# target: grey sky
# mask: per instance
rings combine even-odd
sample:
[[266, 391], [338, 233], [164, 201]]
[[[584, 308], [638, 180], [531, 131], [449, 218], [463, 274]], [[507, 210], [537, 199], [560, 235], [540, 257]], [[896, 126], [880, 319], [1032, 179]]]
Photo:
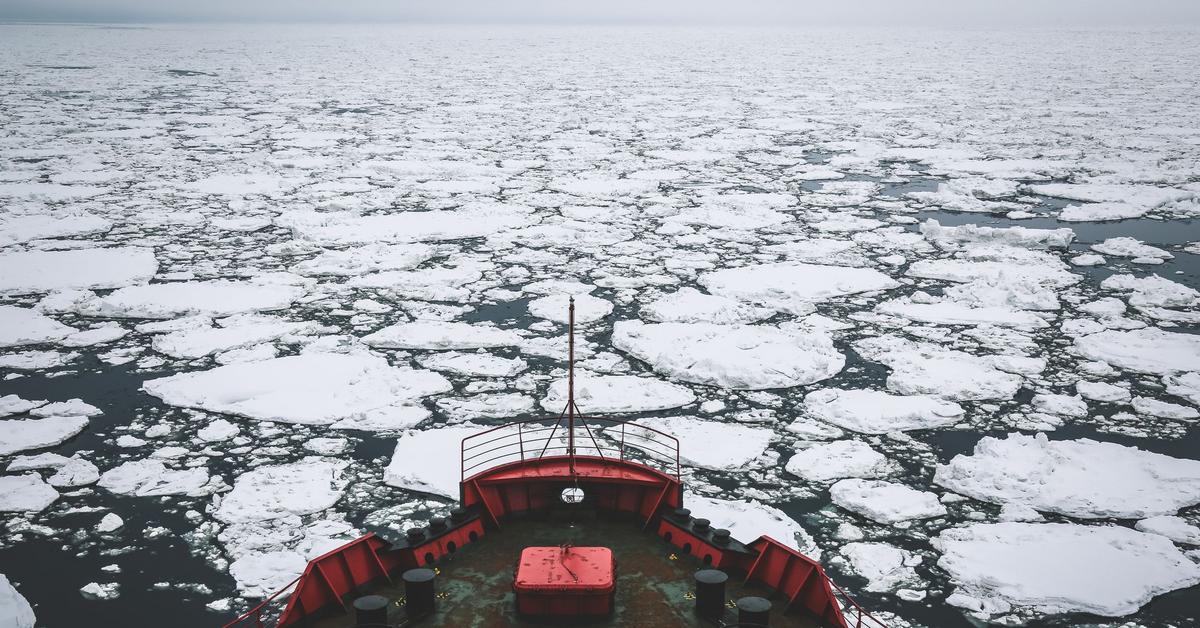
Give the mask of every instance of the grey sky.
[[129, 22], [180, 21], [216, 21], [467, 22], [490, 23], [663, 23], [803, 25], [831, 26], [872, 25], [1004, 27], [1008, 26], [1087, 27], [1200, 26], [1200, 0], [0, 0], [0, 20]]

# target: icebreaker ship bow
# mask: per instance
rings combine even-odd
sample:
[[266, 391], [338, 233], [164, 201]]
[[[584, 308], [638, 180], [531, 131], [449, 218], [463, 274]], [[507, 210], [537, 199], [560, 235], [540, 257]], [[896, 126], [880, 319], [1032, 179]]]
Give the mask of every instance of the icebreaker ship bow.
[[677, 438], [635, 422], [584, 416], [576, 404], [574, 386], [574, 301], [570, 305], [568, 393], [566, 406], [558, 417], [514, 422], [482, 430], [461, 441], [460, 503], [444, 518], [436, 518], [394, 540], [370, 533], [311, 561], [300, 578], [225, 626], [375, 627], [500, 625], [701, 626], [879, 628], [884, 626], [835, 585], [818, 562], [767, 535], [741, 540], [685, 507]]

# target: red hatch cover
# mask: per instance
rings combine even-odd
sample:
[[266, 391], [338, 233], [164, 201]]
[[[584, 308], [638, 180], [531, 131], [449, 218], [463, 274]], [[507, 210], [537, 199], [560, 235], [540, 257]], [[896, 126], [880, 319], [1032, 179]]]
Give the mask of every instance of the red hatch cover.
[[615, 562], [610, 548], [600, 547], [529, 547], [522, 551], [514, 582], [518, 611], [528, 615], [604, 615], [612, 612], [612, 601], [615, 590]]

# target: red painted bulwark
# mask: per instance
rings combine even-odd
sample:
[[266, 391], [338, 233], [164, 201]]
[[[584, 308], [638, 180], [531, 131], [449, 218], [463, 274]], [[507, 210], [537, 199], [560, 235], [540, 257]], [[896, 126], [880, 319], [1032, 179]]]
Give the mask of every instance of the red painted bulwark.
[[679, 507], [682, 497], [681, 485], [676, 478], [635, 462], [612, 458], [576, 456], [573, 476], [568, 456], [558, 456], [533, 459], [495, 467], [465, 480], [460, 486], [463, 506], [480, 506], [491, 524], [500, 526], [503, 518], [512, 513], [542, 510], [557, 502], [562, 489], [577, 484], [583, 489], [587, 498], [603, 509], [637, 514], [645, 521], [650, 521], [660, 509]]
[[772, 588], [786, 596], [791, 607], [799, 606], [833, 626], [846, 627], [847, 623], [827, 577], [821, 565], [812, 559], [767, 536], [763, 536], [749, 545], [759, 553], [747, 572], [746, 582], [755, 581]]
[[400, 564], [396, 556], [385, 551], [387, 543], [372, 534], [368, 534], [313, 560], [309, 563], [277, 624], [281, 627], [292, 625], [299, 622], [310, 613], [333, 604], [342, 605], [345, 596], [364, 584], [389, 575]]

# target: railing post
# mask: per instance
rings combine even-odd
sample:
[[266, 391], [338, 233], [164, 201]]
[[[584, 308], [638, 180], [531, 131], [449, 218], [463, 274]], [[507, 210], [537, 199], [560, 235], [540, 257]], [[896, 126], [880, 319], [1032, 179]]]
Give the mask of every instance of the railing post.
[[620, 455], [620, 459], [625, 462], [625, 439], [626, 423], [622, 421], [621, 426], [621, 436]]
[[519, 441], [521, 460], [524, 461], [525, 457], [523, 443], [523, 423], [518, 423]]

